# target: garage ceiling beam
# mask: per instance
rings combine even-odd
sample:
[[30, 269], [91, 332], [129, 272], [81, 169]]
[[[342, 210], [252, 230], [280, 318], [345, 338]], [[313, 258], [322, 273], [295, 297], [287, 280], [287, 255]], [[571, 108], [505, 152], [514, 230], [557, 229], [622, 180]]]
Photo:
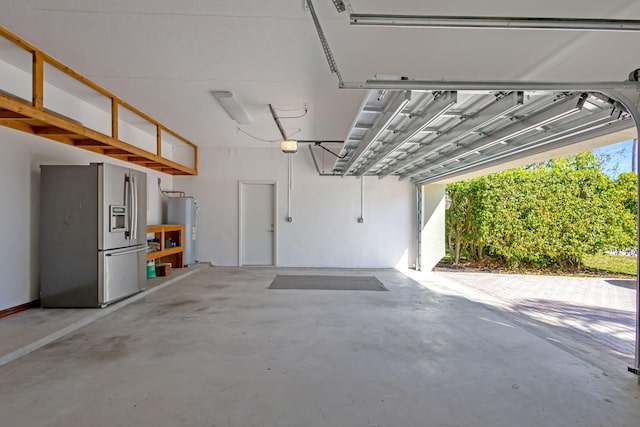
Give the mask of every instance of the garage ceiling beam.
[[534, 30], [561, 30], [584, 31], [640, 31], [640, 20], [602, 19], [560, 18], [534, 17], [515, 17], [463, 16], [411, 15], [358, 14], [353, 12], [350, 16], [350, 24], [356, 26], [371, 26], [423, 28], [507, 29]]

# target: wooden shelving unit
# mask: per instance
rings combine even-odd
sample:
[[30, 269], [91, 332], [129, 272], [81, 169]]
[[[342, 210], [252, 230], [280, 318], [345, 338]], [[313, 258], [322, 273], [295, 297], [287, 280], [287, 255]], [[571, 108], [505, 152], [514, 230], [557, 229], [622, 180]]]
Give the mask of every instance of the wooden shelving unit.
[[[32, 102], [11, 95], [9, 87], [3, 87], [4, 82], [0, 82], [0, 125], [87, 150], [172, 175], [197, 175], [198, 147], [188, 140], [82, 75], [73, 70], [1, 26], [0, 27], [0, 41], [6, 40], [27, 51], [32, 57]], [[44, 103], [45, 93], [44, 64], [51, 66], [110, 101], [111, 131], [109, 135], [97, 131], [83, 125], [71, 117], [66, 117], [46, 109]], [[118, 130], [119, 112], [123, 109], [128, 110], [155, 127], [156, 146], [154, 152], [135, 146], [120, 139]], [[164, 135], [174, 138], [185, 146], [192, 148], [193, 156], [190, 166], [184, 165], [163, 156], [162, 143]]]
[[[156, 260], [160, 262], [170, 262], [173, 268], [183, 268], [184, 232], [184, 226], [181, 224], [159, 224], [157, 225], [147, 225], [147, 233], [154, 233], [156, 239], [158, 239], [160, 244], [160, 250], [147, 253], [147, 261], [152, 260]], [[176, 246], [169, 247], [165, 247], [166, 239], [171, 239], [172, 242], [176, 242]]]

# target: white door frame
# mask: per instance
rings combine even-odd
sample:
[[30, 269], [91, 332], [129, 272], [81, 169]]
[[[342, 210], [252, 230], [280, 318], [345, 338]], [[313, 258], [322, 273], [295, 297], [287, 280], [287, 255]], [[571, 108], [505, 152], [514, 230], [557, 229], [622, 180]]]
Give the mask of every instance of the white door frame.
[[278, 190], [277, 181], [273, 180], [239, 180], [239, 209], [238, 224], [239, 228], [238, 233], [239, 238], [238, 245], [238, 266], [243, 266], [243, 243], [244, 235], [243, 231], [244, 215], [244, 189], [245, 185], [266, 185], [268, 184], [273, 185], [273, 219], [274, 223], [273, 240], [273, 266], [278, 267], [278, 207], [277, 200]]

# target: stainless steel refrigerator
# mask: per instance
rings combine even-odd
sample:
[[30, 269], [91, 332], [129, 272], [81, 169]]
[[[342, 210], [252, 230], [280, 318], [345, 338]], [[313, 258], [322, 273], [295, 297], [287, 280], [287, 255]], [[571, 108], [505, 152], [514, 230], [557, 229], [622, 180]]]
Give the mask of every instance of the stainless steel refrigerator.
[[192, 197], [172, 197], [168, 199], [167, 208], [167, 222], [171, 224], [184, 224], [184, 229], [183, 260], [184, 268], [196, 263], [195, 251], [195, 247], [197, 236], [197, 215], [198, 209], [196, 199]]
[[77, 165], [71, 166], [41, 165], [39, 266], [40, 274], [40, 299], [42, 307], [101, 307], [143, 290], [146, 279], [146, 234], [147, 192], [146, 173], [105, 163], [93, 163], [89, 165]]

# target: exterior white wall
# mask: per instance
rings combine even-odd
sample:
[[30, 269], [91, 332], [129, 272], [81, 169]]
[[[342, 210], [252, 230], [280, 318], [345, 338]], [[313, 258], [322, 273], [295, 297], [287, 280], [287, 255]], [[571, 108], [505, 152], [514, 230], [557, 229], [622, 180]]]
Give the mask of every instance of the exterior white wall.
[[280, 151], [279, 147], [239, 149], [222, 149], [201, 147], [199, 151], [199, 175], [195, 177], [174, 177], [175, 189], [197, 197], [199, 208], [196, 258], [200, 261], [209, 261], [217, 265], [238, 266], [239, 204], [239, 180], [276, 181], [278, 188], [278, 216], [276, 224], [278, 243], [278, 265], [296, 267], [323, 267], [366, 268], [409, 267], [414, 256], [414, 198], [412, 184], [392, 178], [380, 179], [365, 177], [364, 224], [357, 223], [360, 212], [360, 181], [352, 177], [318, 177], [306, 146], [302, 145], [294, 156], [291, 223], [287, 222], [287, 156]]
[[43, 164], [87, 164], [91, 162], [107, 162], [141, 170], [147, 173], [148, 183], [148, 206], [147, 219], [150, 224], [161, 222], [163, 201], [157, 189], [157, 178], [162, 177], [163, 186], [171, 186], [172, 177], [84, 150], [30, 135], [0, 126], [0, 198], [2, 205], [0, 212], [0, 259], [2, 259], [2, 274], [0, 274], [0, 310], [29, 302], [39, 298], [39, 286], [38, 257], [47, 254], [39, 254], [38, 241], [40, 171], [39, 166]]
[[445, 185], [435, 184], [423, 186], [423, 205], [424, 223], [421, 232], [421, 271], [430, 271], [445, 256]]

